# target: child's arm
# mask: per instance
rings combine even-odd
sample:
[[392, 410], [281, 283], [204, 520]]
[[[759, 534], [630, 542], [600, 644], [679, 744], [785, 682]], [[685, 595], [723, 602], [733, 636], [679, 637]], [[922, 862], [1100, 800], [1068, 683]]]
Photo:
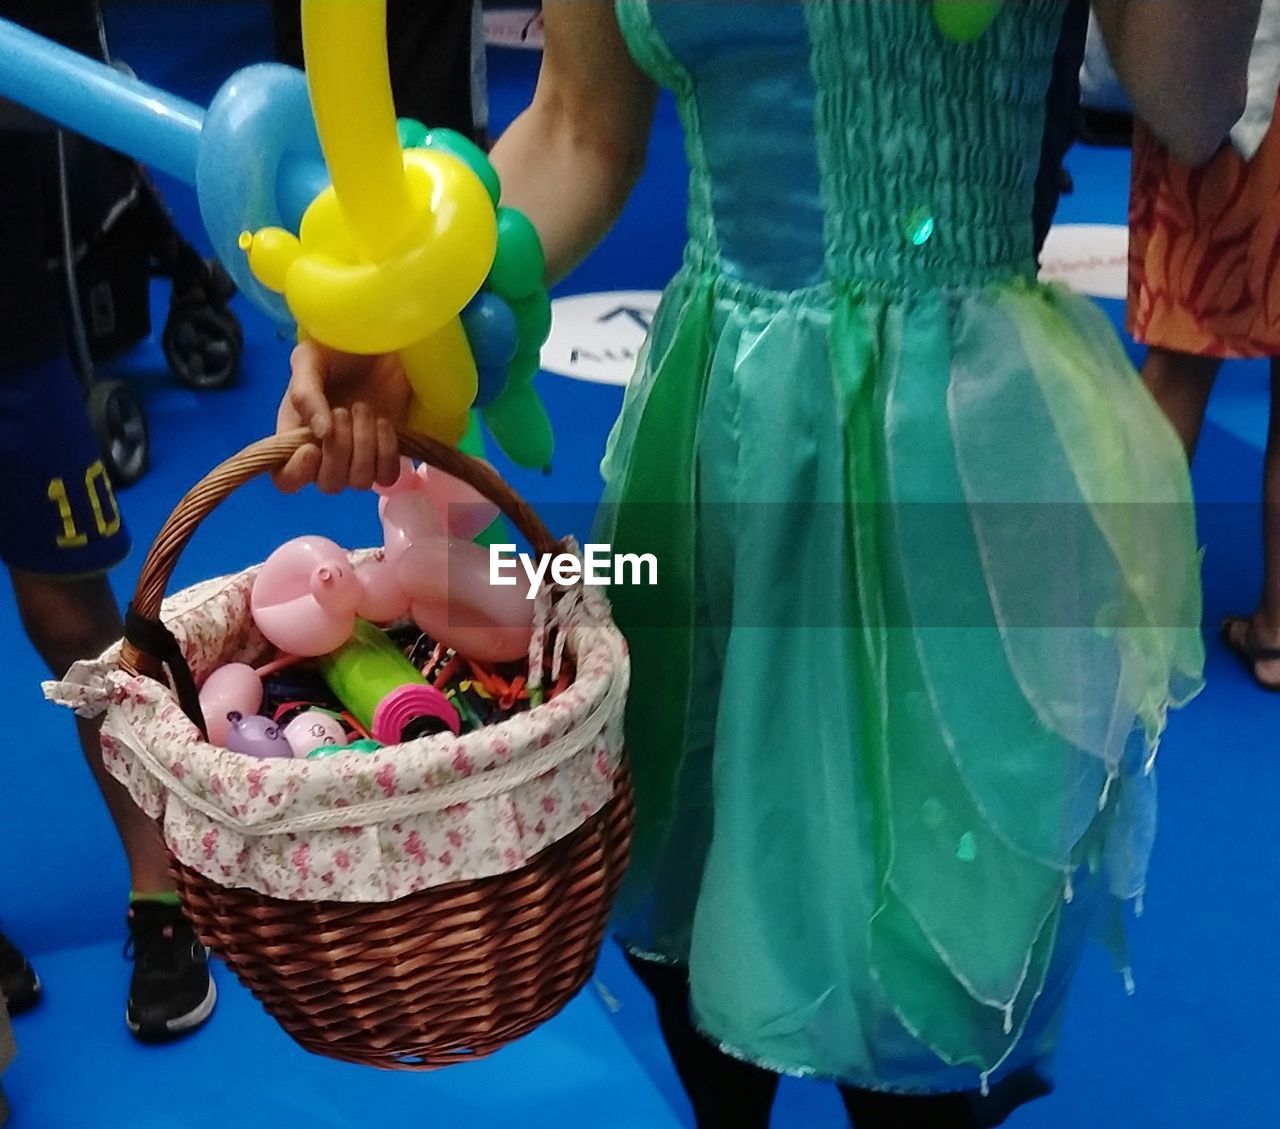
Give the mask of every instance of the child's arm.
[[548, 0], [544, 8], [545, 48], [538, 84], [532, 103], [500, 138], [491, 156], [503, 182], [503, 203], [527, 213], [541, 235], [548, 262], [548, 282], [562, 277], [599, 242], [619, 215], [645, 161], [656, 99], [656, 88], [630, 57], [618, 26], [612, 0]]
[[1136, 111], [1178, 158], [1193, 165], [1204, 161], [1215, 153], [1245, 110], [1248, 64], [1262, 0], [1094, 0], [1095, 10], [1117, 73], [1134, 101]]

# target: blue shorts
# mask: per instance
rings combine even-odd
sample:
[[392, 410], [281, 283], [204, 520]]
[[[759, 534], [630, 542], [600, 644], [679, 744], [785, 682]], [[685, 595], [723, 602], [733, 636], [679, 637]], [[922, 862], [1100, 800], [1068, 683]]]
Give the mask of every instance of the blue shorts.
[[[85, 407], [83, 392], [66, 352], [62, 321], [62, 294], [48, 261], [59, 252], [57, 217], [58, 194], [52, 129], [29, 133], [7, 128], [0, 131], [0, 561], [12, 569], [61, 578], [100, 574], [123, 560], [131, 548]], [[97, 56], [102, 51], [96, 0], [0, 0], [0, 14], [84, 53]]]
[[131, 545], [85, 406], [82, 388], [64, 351], [41, 363], [0, 370], [0, 559], [8, 568], [54, 577], [69, 578], [99, 574], [120, 563], [130, 552]]

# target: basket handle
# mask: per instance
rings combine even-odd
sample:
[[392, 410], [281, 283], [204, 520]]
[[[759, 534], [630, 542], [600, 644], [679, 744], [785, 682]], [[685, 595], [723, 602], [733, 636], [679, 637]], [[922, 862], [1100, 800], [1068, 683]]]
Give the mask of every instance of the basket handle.
[[[300, 429], [257, 441], [217, 466], [182, 498], [161, 529], [145, 558], [129, 610], [118, 665], [127, 672], [163, 681], [166, 667], [185, 713], [205, 734], [206, 728], [192, 675], [175, 639], [160, 620], [161, 606], [176, 564], [202, 521], [239, 487], [262, 474], [281, 469], [300, 447], [315, 440], [310, 430]], [[513, 523], [539, 556], [555, 553], [562, 548], [530, 506], [489, 466], [448, 446], [419, 435], [397, 431], [400, 454], [418, 460], [466, 483], [501, 510]]]

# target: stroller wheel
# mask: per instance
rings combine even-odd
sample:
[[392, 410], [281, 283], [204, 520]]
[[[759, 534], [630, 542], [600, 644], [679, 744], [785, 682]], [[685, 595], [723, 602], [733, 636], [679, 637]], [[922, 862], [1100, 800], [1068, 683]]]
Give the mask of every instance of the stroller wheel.
[[162, 347], [172, 372], [181, 383], [195, 390], [210, 390], [225, 387], [233, 382], [237, 374], [243, 348], [243, 335], [239, 322], [229, 309], [200, 301], [178, 302], [171, 308], [162, 336]]
[[224, 308], [236, 294], [237, 288], [231, 276], [217, 259], [203, 260], [202, 266], [205, 277], [204, 288], [214, 303]]
[[88, 413], [102, 452], [104, 463], [117, 486], [125, 487], [137, 482], [146, 471], [149, 459], [149, 440], [147, 424], [143, 410], [132, 388], [123, 381], [109, 380], [91, 384], [87, 399]]

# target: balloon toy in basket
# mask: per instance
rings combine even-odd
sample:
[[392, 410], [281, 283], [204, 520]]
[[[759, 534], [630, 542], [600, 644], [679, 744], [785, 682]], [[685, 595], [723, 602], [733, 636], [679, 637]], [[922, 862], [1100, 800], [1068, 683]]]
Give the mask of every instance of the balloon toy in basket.
[[[487, 552], [469, 539], [488, 527], [497, 515], [497, 508], [455, 478], [404, 460], [400, 479], [378, 499], [385, 540], [382, 550], [359, 561], [331, 540], [315, 536], [295, 538], [276, 550], [261, 567], [252, 586], [251, 613], [258, 630], [280, 655], [260, 670], [239, 662], [212, 670], [201, 689], [200, 702], [210, 740], [236, 752], [259, 756], [324, 757], [347, 751], [364, 753], [444, 731], [456, 734], [497, 718], [488, 701], [509, 713], [527, 703], [528, 692], [513, 698], [501, 671], [527, 661], [534, 624], [532, 603], [513, 589], [489, 585]], [[263, 679], [287, 670], [296, 687], [300, 668], [312, 674], [310, 686], [281, 700]], [[395, 638], [378, 628], [407, 622], [416, 628]], [[545, 672], [562, 689], [568, 674], [549, 666]], [[257, 712], [273, 696], [277, 702], [271, 718]]]

